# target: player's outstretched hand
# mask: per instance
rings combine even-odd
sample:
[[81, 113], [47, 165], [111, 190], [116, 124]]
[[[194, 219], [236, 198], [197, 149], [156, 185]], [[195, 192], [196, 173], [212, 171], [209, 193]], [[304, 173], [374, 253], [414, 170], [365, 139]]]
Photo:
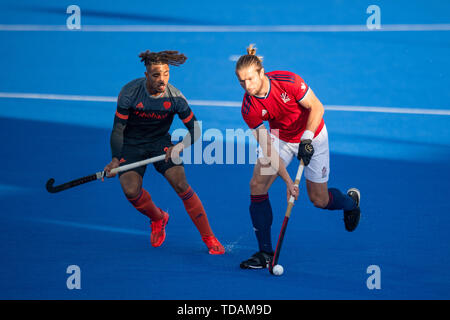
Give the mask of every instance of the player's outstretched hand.
[[312, 157], [314, 153], [314, 150], [311, 139], [304, 139], [306, 140], [302, 140], [299, 146], [298, 154], [297, 157], [299, 160], [303, 160], [304, 166], [308, 166]]
[[119, 167], [120, 162], [119, 161], [117, 158], [113, 158], [111, 162], [105, 166], [104, 170], [106, 173], [106, 175], [109, 179], [117, 175], [115, 174], [111, 174], [110, 171], [115, 168]]

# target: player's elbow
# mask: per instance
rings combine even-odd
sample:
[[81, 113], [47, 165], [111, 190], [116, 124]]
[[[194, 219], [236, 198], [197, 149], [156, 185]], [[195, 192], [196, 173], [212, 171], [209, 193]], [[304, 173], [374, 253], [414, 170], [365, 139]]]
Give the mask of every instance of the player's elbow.
[[323, 107], [322, 103], [320, 103], [320, 113], [322, 118], [324, 114], [324, 105]]
[[317, 100], [317, 101], [314, 102], [311, 107], [311, 111], [315, 113], [318, 116], [323, 117], [324, 113], [324, 108], [321, 102]]

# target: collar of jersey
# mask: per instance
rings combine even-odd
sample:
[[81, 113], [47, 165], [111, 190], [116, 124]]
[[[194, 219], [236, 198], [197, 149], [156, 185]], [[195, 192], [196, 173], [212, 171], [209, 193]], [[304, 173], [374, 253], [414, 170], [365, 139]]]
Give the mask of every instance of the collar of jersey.
[[258, 99], [265, 99], [269, 96], [271, 89], [271, 82], [270, 78], [266, 75], [264, 75], [268, 78], [269, 82], [269, 89], [267, 93], [264, 97], [260, 97], [255, 95], [254, 97]]

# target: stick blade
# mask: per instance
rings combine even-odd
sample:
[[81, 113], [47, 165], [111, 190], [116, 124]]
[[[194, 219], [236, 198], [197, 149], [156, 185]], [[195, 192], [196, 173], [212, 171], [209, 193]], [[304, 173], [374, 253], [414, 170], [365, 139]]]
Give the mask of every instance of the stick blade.
[[46, 184], [46, 188], [49, 193], [56, 193], [57, 191], [57, 189], [53, 187], [55, 180], [52, 178], [48, 180]]
[[269, 266], [268, 269], [270, 274], [274, 275], [273, 272], [273, 260], [270, 264], [269, 262]]

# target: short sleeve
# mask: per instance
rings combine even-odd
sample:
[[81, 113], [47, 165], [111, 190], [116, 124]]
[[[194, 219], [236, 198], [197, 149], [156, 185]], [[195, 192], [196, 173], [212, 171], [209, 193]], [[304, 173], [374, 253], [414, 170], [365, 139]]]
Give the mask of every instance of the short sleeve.
[[129, 109], [131, 105], [130, 99], [129, 98], [126, 93], [122, 90], [119, 95], [117, 102], [117, 107], [115, 116], [120, 120], [123, 122], [127, 120], [128, 120], [129, 114]]
[[306, 95], [309, 90], [309, 87], [301, 77], [295, 74], [293, 88], [293, 93], [295, 98], [298, 102], [302, 100]]
[[252, 129], [256, 129], [257, 128], [263, 124], [263, 121], [262, 116], [258, 116], [253, 107], [252, 106], [250, 97], [246, 94], [245, 94], [242, 105], [241, 112], [242, 116], [248, 127]]
[[178, 115], [180, 119], [185, 124], [189, 122], [194, 116], [194, 115], [188, 103], [186, 98], [184, 96], [180, 91], [177, 91], [177, 93], [175, 97], [174, 96], [175, 102], [175, 111]]

